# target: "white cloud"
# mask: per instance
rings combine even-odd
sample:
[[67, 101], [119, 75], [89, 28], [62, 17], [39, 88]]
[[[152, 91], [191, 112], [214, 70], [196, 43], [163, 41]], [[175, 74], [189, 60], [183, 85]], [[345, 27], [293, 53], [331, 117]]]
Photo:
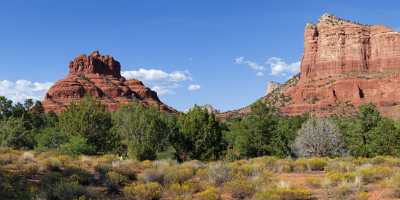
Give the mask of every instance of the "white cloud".
[[289, 63], [289, 64], [284, 61], [283, 59], [275, 57], [270, 57], [265, 63], [271, 66], [271, 75], [278, 76], [287, 76], [299, 73], [300, 71], [300, 62]]
[[161, 96], [172, 94], [175, 94], [174, 89], [177, 87], [172, 86], [156, 85], [151, 88], [151, 89], [157, 92], [158, 95]]
[[201, 89], [201, 86], [197, 84], [192, 84], [188, 86], [188, 90], [191, 91], [195, 91]]
[[248, 66], [250, 68], [255, 71], [257, 77], [258, 76], [264, 76], [264, 72], [265, 72], [267, 68], [270, 68], [271, 72], [270, 74], [274, 76], [288, 76], [293, 75], [297, 73], [299, 73], [300, 63], [300, 62], [289, 63], [289, 64], [284, 61], [284, 60], [280, 58], [274, 57], [269, 58], [264, 64], [264, 65], [248, 60], [243, 57], [239, 57], [234, 60], [235, 64], [239, 64]]
[[264, 71], [265, 69], [266, 68], [262, 65], [258, 64], [255, 62], [248, 60], [247, 60], [243, 57], [242, 57], [235, 58], [235, 64], [239, 64], [246, 65], [252, 69], [256, 71]]
[[181, 86], [180, 84], [184, 82], [192, 80], [191, 74], [187, 71], [180, 71], [166, 72], [162, 70], [156, 69], [148, 69], [140, 68], [139, 70], [127, 71], [122, 71], [122, 76], [128, 79], [137, 79], [142, 81], [153, 90], [157, 92], [157, 94], [161, 96], [166, 95], [175, 94], [175, 89]]
[[166, 72], [161, 70], [155, 69], [146, 69], [140, 68], [139, 70], [135, 71], [123, 71], [121, 75], [128, 79], [138, 79], [144, 81], [164, 81], [175, 82], [179, 82], [187, 80], [190, 80], [191, 78], [190, 74], [186, 71], [176, 71], [169, 73]]
[[26, 80], [18, 80], [14, 82], [7, 80], [0, 80], [0, 96], [4, 96], [14, 101], [15, 102], [22, 102], [27, 99], [42, 100], [47, 91], [53, 84], [54, 83], [48, 82], [33, 82]]
[[256, 76], [264, 76], [264, 73], [262, 72], [258, 72], [257, 71]]

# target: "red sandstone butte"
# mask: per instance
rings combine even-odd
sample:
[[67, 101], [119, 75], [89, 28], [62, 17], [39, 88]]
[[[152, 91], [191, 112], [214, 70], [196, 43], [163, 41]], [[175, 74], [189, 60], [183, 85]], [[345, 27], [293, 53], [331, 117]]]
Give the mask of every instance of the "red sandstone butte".
[[[356, 112], [359, 105], [371, 102], [377, 105], [382, 114], [392, 117], [400, 118], [400, 33], [382, 25], [365, 25], [338, 18], [329, 14], [324, 14], [316, 24], [307, 24], [304, 33], [304, 52], [301, 63], [300, 77], [290, 84], [284, 84], [270, 94], [262, 98], [266, 101], [275, 105], [279, 102], [278, 106], [283, 114], [290, 115], [297, 115], [310, 112], [320, 116], [325, 116], [335, 114], [352, 114]], [[237, 113], [249, 112], [249, 107], [223, 114], [227, 116]]]
[[95, 51], [89, 55], [80, 55], [70, 62], [69, 67], [69, 74], [63, 79], [55, 83], [48, 91], [43, 102], [43, 105], [46, 112], [54, 112], [58, 113], [64, 110], [71, 102], [78, 101], [86, 95], [90, 95], [98, 100], [107, 107], [109, 111], [116, 110], [119, 106], [133, 101], [140, 102], [147, 106], [151, 106], [163, 112], [174, 113], [177, 111], [159, 100], [156, 92], [148, 88], [140, 80], [127, 80], [121, 76], [121, 64], [111, 56], [105, 55], [100, 55], [99, 51]]
[[301, 64], [300, 80], [295, 86], [287, 89], [284, 94], [290, 97], [291, 101], [288, 105], [281, 108], [282, 112], [290, 115], [299, 114], [310, 111], [322, 115], [354, 112], [354, 108], [362, 104], [371, 102], [377, 105], [380, 111], [384, 114], [391, 116], [395, 115], [399, 109], [400, 97], [400, 34], [387, 27], [380, 25], [364, 25], [337, 18], [333, 15], [325, 14], [319, 20], [318, 24], [306, 24], [304, 36], [304, 53]]

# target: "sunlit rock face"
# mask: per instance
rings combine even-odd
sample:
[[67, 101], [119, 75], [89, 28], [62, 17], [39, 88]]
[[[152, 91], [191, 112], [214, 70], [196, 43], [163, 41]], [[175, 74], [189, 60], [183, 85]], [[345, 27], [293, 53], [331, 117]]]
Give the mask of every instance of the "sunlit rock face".
[[88, 55], [79, 55], [69, 63], [69, 74], [63, 79], [55, 83], [48, 91], [43, 102], [46, 113], [51, 111], [57, 113], [63, 111], [71, 102], [78, 101], [86, 95], [90, 95], [101, 101], [110, 111], [116, 110], [121, 105], [134, 101], [142, 103], [147, 106], [151, 106], [163, 112], [176, 112], [174, 109], [166, 105], [159, 100], [156, 92], [148, 88], [139, 80], [127, 80], [121, 76], [121, 64], [111, 56], [107, 55], [101, 55], [97, 50]]
[[[342, 115], [350, 115], [356, 113], [359, 105], [371, 102], [377, 105], [382, 114], [396, 118], [400, 118], [400, 33], [382, 25], [365, 25], [345, 20], [329, 14], [323, 14], [316, 24], [306, 24], [304, 34], [304, 51], [301, 63], [300, 75], [292, 78], [287, 82], [276, 87], [261, 99], [279, 108], [282, 113], [288, 115], [299, 115], [305, 113], [311, 113], [318, 116], [327, 116], [335, 114]], [[221, 117], [240, 115], [250, 112], [250, 108], [246, 107], [238, 110], [222, 113]]]
[[301, 64], [301, 71], [299, 83], [283, 92], [292, 99], [289, 105], [281, 108], [282, 112], [290, 115], [299, 114], [312, 111], [320, 115], [341, 114], [352, 113], [358, 105], [371, 102], [377, 104], [379, 108], [384, 114], [393, 115], [398, 108], [400, 93], [400, 80], [399, 76], [400, 66], [400, 34], [387, 27], [380, 25], [365, 25], [341, 19], [329, 14], [324, 14], [317, 24], [306, 24], [304, 38], [304, 53]]

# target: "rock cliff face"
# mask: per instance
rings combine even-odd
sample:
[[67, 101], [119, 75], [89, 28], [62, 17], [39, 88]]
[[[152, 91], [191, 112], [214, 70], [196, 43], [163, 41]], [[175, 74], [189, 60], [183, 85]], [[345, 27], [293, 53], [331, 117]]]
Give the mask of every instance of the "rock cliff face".
[[291, 115], [312, 111], [319, 115], [342, 114], [352, 114], [360, 104], [372, 102], [376, 104], [383, 114], [390, 115], [395, 114], [400, 102], [400, 34], [387, 27], [380, 25], [364, 25], [341, 19], [329, 14], [324, 14], [316, 25], [310, 24], [306, 25], [304, 37], [304, 53], [301, 65], [301, 71], [299, 83], [283, 92], [291, 99], [287, 106], [281, 108], [281, 112]]
[[304, 33], [304, 52], [301, 64], [301, 70], [299, 80], [294, 84], [286, 84], [261, 99], [279, 107], [282, 113], [289, 115], [296, 115], [308, 112], [321, 116], [336, 114], [354, 114], [358, 105], [371, 102], [375, 103], [384, 115], [396, 118], [400, 117], [400, 84], [400, 34], [387, 27], [380, 25], [365, 25], [341, 19], [329, 14], [324, 14], [316, 24], [307, 24]]
[[101, 101], [111, 111], [116, 110], [120, 105], [128, 103], [132, 101], [137, 101], [142, 103], [147, 106], [152, 106], [163, 112], [176, 112], [174, 109], [166, 105], [159, 100], [156, 92], [148, 88], [139, 80], [127, 80], [121, 76], [121, 64], [111, 56], [102, 56], [97, 50], [88, 56], [84, 55], [80, 55], [70, 62], [69, 67], [69, 74], [63, 79], [57, 82], [50, 88], [45, 97], [43, 104], [46, 112], [61, 112], [72, 102], [77, 101], [86, 95], [90, 95]]

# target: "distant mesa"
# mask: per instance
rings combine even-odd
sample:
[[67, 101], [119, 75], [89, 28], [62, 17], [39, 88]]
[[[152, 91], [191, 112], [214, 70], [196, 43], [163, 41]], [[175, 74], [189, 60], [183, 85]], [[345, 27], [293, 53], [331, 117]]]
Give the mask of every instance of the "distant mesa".
[[122, 105], [131, 102], [139, 102], [147, 106], [151, 106], [163, 112], [173, 113], [177, 111], [161, 102], [156, 92], [146, 87], [140, 80], [127, 80], [121, 76], [121, 64], [111, 56], [107, 55], [101, 55], [97, 50], [88, 55], [79, 55], [69, 63], [69, 74], [63, 79], [55, 83], [48, 91], [43, 102], [43, 105], [46, 112], [52, 111], [57, 113], [63, 111], [72, 102], [80, 100], [86, 95], [90, 95], [101, 101], [110, 111], [115, 110]]
[[210, 104], [206, 104], [202, 106], [200, 106], [200, 107], [205, 110], [209, 113], [211, 113], [215, 114], [220, 113], [220, 111], [211, 105]]
[[[371, 102], [377, 105], [383, 115], [396, 118], [400, 118], [400, 34], [392, 29], [382, 25], [366, 25], [339, 18], [330, 14], [324, 14], [319, 19], [317, 24], [306, 24], [304, 35], [304, 51], [301, 63], [301, 70], [300, 75], [294, 77], [284, 84], [280, 85], [269, 85], [268, 94], [260, 99], [267, 103], [277, 106], [284, 115], [299, 115], [308, 112], [318, 116], [341, 115], [355, 114], [359, 105]], [[223, 117], [247, 114], [250, 110], [249, 106], [241, 109], [219, 114]]]

